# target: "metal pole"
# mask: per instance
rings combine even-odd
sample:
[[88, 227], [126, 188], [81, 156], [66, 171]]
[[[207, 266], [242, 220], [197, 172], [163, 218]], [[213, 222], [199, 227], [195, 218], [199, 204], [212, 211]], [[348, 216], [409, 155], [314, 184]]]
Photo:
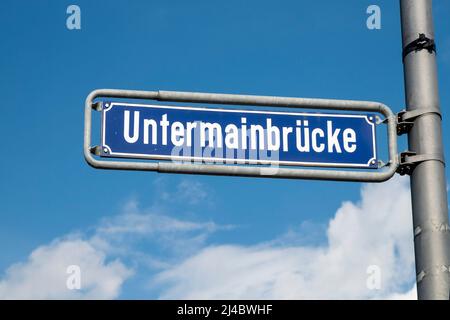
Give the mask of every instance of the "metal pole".
[[434, 34], [432, 15], [432, 0], [400, 0], [403, 48], [404, 52], [404, 76], [407, 113], [413, 125], [408, 134], [409, 151], [414, 152], [424, 160], [416, 163], [410, 177], [414, 231], [414, 236], [418, 297], [420, 299], [449, 299], [450, 286], [449, 281], [450, 254], [449, 249], [449, 230], [448, 209], [441, 126], [441, 118], [438, 94], [437, 74], [435, 57]]

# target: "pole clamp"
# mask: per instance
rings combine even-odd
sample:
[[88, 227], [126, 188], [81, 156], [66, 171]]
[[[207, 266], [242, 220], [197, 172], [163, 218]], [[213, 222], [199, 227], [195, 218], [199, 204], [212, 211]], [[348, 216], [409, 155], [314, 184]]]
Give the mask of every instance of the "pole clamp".
[[399, 136], [409, 132], [412, 127], [413, 127], [415, 119], [426, 114], [437, 114], [442, 120], [442, 116], [441, 114], [438, 110], [432, 109], [414, 109], [416, 110], [408, 111], [404, 110], [400, 111], [397, 115], [397, 135]]
[[416, 152], [409, 151], [401, 152], [399, 157], [400, 161], [399, 165], [396, 172], [402, 176], [405, 175], [411, 175], [414, 169], [418, 164], [423, 162], [432, 160], [442, 162], [445, 167], [445, 162], [444, 155], [436, 153], [428, 154], [423, 154], [417, 155]]
[[432, 52], [436, 53], [436, 47], [434, 39], [431, 39], [427, 37], [424, 33], [420, 33], [418, 38], [407, 45], [403, 48], [402, 57], [403, 55], [403, 61], [405, 60], [406, 56], [410, 53], [414, 51], [415, 52], [425, 49], [431, 54]]

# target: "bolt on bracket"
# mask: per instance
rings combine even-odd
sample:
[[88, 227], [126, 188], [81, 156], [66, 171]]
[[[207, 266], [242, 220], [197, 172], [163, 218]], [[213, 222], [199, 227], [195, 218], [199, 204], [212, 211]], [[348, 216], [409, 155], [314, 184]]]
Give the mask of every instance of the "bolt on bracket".
[[423, 154], [417, 155], [416, 152], [408, 151], [400, 153], [399, 160], [399, 165], [397, 168], [397, 173], [401, 175], [411, 175], [415, 167], [420, 163], [427, 161], [433, 160], [442, 162], [445, 167], [445, 160], [443, 154]]
[[411, 157], [415, 156], [416, 154], [415, 152], [407, 151], [400, 153], [399, 158], [399, 165], [397, 168], [397, 173], [401, 175], [401, 176], [406, 175], [411, 175], [412, 172], [417, 164], [416, 162], [411, 161]]
[[404, 134], [409, 132], [412, 127], [413, 127], [414, 123], [413, 121], [409, 121], [405, 119], [405, 115], [407, 114], [406, 110], [403, 110], [397, 114], [397, 135], [400, 136]]
[[98, 156], [101, 155], [101, 147], [99, 146], [94, 146], [90, 148], [90, 152], [93, 154]]
[[441, 113], [437, 110], [431, 109], [415, 109], [417, 110], [408, 111], [404, 110], [400, 111], [397, 115], [397, 135], [399, 136], [409, 132], [411, 128], [412, 128], [414, 124], [414, 120], [419, 117], [428, 114], [435, 114], [442, 118], [442, 117]]
[[92, 109], [96, 111], [100, 111], [98, 112], [102, 111], [102, 102], [100, 101], [98, 102], [96, 102], [92, 103]]

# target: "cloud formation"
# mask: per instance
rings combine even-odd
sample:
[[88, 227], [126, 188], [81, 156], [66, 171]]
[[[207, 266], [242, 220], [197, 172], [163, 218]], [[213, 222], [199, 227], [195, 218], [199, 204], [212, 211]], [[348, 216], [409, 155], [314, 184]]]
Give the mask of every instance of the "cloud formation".
[[[12, 265], [6, 272], [6, 274], [0, 282], [0, 299], [112, 299], [118, 297], [123, 282], [132, 274], [132, 270], [128, 268], [119, 260], [107, 261], [105, 252], [97, 249], [88, 241], [77, 238], [58, 239], [47, 245], [41, 246], [33, 251], [25, 262]], [[70, 275], [66, 271], [71, 264], [80, 267], [81, 290], [70, 290], [67, 285], [67, 280]]]
[[[54, 240], [49, 244], [40, 246], [31, 252], [27, 260], [10, 266], [0, 280], [0, 299], [113, 299], [119, 297], [124, 283], [134, 275], [136, 264], [145, 264], [146, 268], [157, 270], [167, 268], [172, 260], [168, 255], [158, 256], [158, 253], [142, 252], [138, 247], [143, 242], [152, 243], [168, 254], [179, 258], [187, 256], [196, 250], [204, 247], [207, 236], [221, 229], [229, 229], [231, 226], [219, 226], [213, 222], [197, 222], [181, 220], [162, 214], [155, 213], [150, 210], [140, 209], [137, 202], [132, 200], [127, 203], [121, 214], [111, 217], [106, 217], [95, 226], [89, 232], [70, 234]], [[81, 290], [70, 290], [67, 286], [67, 281], [70, 276], [67, 272], [67, 268], [74, 265], [80, 268]], [[186, 182], [182, 182], [178, 189], [186, 187]], [[195, 184], [198, 192], [203, 185]], [[183, 192], [183, 197], [189, 195]]]
[[[328, 225], [327, 234], [328, 244], [321, 246], [278, 246], [274, 245], [236, 246], [223, 245], [206, 247], [198, 253], [158, 274], [154, 282], [162, 287], [161, 298], [204, 299], [354, 299], [415, 298], [414, 292], [411, 288], [414, 277], [412, 226], [409, 192], [405, 179], [396, 178], [387, 183], [366, 185], [362, 188], [360, 203], [344, 202]], [[370, 276], [367, 272], [369, 266], [377, 266], [381, 272], [380, 290], [368, 289], [367, 282]]]
[[[251, 246], [221, 244], [215, 245], [208, 244], [208, 236], [220, 230], [229, 230], [231, 226], [220, 226], [212, 222], [196, 222], [183, 220], [139, 208], [136, 202], [132, 201], [127, 205], [122, 214], [102, 220], [89, 235], [81, 234], [66, 236], [34, 250], [26, 261], [11, 266], [0, 281], [0, 298], [39, 299], [93, 298], [102, 299], [111, 299], [119, 297], [124, 283], [140, 270], [144, 270], [154, 291], [159, 292], [158, 298], [205, 299], [415, 299], [412, 228], [409, 192], [406, 179], [395, 178], [387, 183], [364, 185], [361, 190], [361, 200], [356, 203], [344, 201], [326, 228], [326, 241], [319, 244], [302, 244], [304, 228], [289, 228], [288, 232], [277, 239], [269, 239], [263, 243]], [[67, 277], [66, 269], [70, 265], [79, 265], [82, 273], [82, 290], [69, 290], [66, 285]], [[374, 265], [380, 272], [379, 289], [370, 289], [367, 284], [371, 276], [367, 269]], [[142, 250], [141, 242], [152, 243], [154, 250]], [[187, 187], [184, 181], [180, 189]]]

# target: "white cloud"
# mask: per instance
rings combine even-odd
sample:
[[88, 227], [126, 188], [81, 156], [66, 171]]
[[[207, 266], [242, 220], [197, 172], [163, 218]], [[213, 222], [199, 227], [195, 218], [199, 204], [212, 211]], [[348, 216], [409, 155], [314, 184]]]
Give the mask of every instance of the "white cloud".
[[192, 180], [183, 179], [177, 186], [177, 191], [179, 199], [186, 201], [190, 204], [193, 205], [201, 203], [207, 201], [209, 196], [210, 196], [206, 189], [204, 185], [198, 181]]
[[233, 226], [220, 226], [211, 221], [203, 222], [196, 222], [178, 219], [166, 215], [149, 212], [138, 208], [137, 204], [128, 204], [124, 213], [117, 216], [104, 219], [96, 229], [92, 239], [94, 243], [110, 253], [126, 253], [135, 250], [131, 247], [136, 243], [142, 241], [149, 243], [151, 242], [157, 244], [160, 248], [164, 248], [167, 252], [178, 257], [184, 257], [204, 247], [207, 239], [211, 234], [220, 230], [227, 230], [233, 228]]
[[[350, 299], [415, 299], [414, 274], [411, 214], [409, 192], [406, 179], [396, 178], [387, 183], [362, 186], [360, 203], [344, 202], [324, 230], [327, 241], [320, 245], [304, 245], [304, 232], [312, 228], [309, 224], [299, 228], [291, 227], [286, 234], [255, 246], [225, 245], [207, 246], [208, 235], [231, 226], [219, 226], [212, 222], [195, 222], [182, 220], [140, 209], [135, 201], [129, 202], [121, 215], [105, 219], [93, 229], [92, 236], [78, 235], [56, 240], [33, 251], [27, 261], [11, 266], [0, 281], [0, 298], [40, 299], [51, 298], [98, 298], [109, 299], [119, 297], [124, 282], [129, 279], [135, 269], [128, 266], [139, 264], [154, 271], [148, 273], [152, 288], [160, 291], [160, 298], [215, 299]], [[82, 289], [78, 291], [66, 289], [67, 266], [76, 264], [82, 268]], [[381, 290], [368, 290], [366, 283], [369, 276], [366, 271], [369, 265], [378, 265], [381, 271]], [[139, 241], [153, 242], [159, 251], [163, 250], [165, 254], [148, 251], [139, 251]]]
[[204, 206], [214, 204], [214, 192], [203, 183], [191, 177], [182, 177], [176, 185], [174, 186], [170, 184], [168, 179], [164, 176], [160, 176], [155, 179], [153, 185], [154, 192], [156, 195], [160, 204], [165, 203], [175, 204], [173, 203], [192, 206], [200, 205]]
[[[0, 282], [0, 299], [78, 299], [82, 298], [89, 299], [110, 299], [118, 297], [123, 282], [133, 273], [118, 260], [107, 262], [105, 253], [95, 248], [88, 242], [75, 237], [55, 241], [48, 245], [40, 246], [32, 252], [26, 262], [14, 264], [7, 270], [6, 274]], [[68, 277], [67, 268], [72, 265], [80, 266], [81, 276], [81, 290], [69, 290], [66, 284]]]
[[[409, 192], [406, 179], [396, 178], [387, 183], [366, 185], [362, 188], [361, 203], [344, 202], [328, 225], [327, 233], [328, 243], [319, 247], [287, 245], [279, 246], [268, 243], [257, 246], [211, 246], [158, 274], [153, 282], [162, 288], [161, 298], [214, 299], [315, 299], [352, 299], [413, 298], [411, 288], [414, 276], [412, 225]], [[371, 265], [378, 265], [381, 271], [381, 290], [369, 290], [366, 284], [368, 278], [367, 269]]]
[[409, 291], [402, 293], [395, 293], [386, 297], [386, 299], [391, 300], [417, 300], [417, 287], [415, 284]]
[[[159, 269], [167, 267], [167, 261], [138, 251], [133, 245], [139, 240], [153, 241], [167, 248], [170, 253], [181, 257], [189, 253], [195, 248], [201, 248], [207, 236], [223, 227], [218, 226], [212, 222], [197, 222], [184, 221], [162, 215], [149, 213], [141, 213], [135, 201], [130, 201], [124, 208], [125, 213], [111, 218], [106, 218], [95, 228], [91, 236], [80, 234], [71, 235], [58, 239], [47, 245], [40, 246], [33, 251], [25, 262], [15, 264], [8, 268], [5, 274], [0, 280], [0, 299], [113, 299], [119, 297], [123, 283], [133, 274], [134, 270], [126, 265], [123, 261], [137, 260], [149, 267]], [[67, 267], [75, 264], [81, 268], [81, 290], [68, 290], [66, 283], [70, 274], [66, 273]]]
[[167, 216], [155, 214], [142, 214], [137, 212], [120, 215], [112, 219], [105, 219], [104, 223], [97, 229], [97, 232], [105, 236], [113, 236], [130, 234], [133, 235], [150, 236], [159, 233], [166, 233], [189, 232], [203, 230], [209, 233], [216, 231], [218, 227], [215, 223], [211, 222], [202, 223], [198, 223], [187, 221], [178, 220]]

